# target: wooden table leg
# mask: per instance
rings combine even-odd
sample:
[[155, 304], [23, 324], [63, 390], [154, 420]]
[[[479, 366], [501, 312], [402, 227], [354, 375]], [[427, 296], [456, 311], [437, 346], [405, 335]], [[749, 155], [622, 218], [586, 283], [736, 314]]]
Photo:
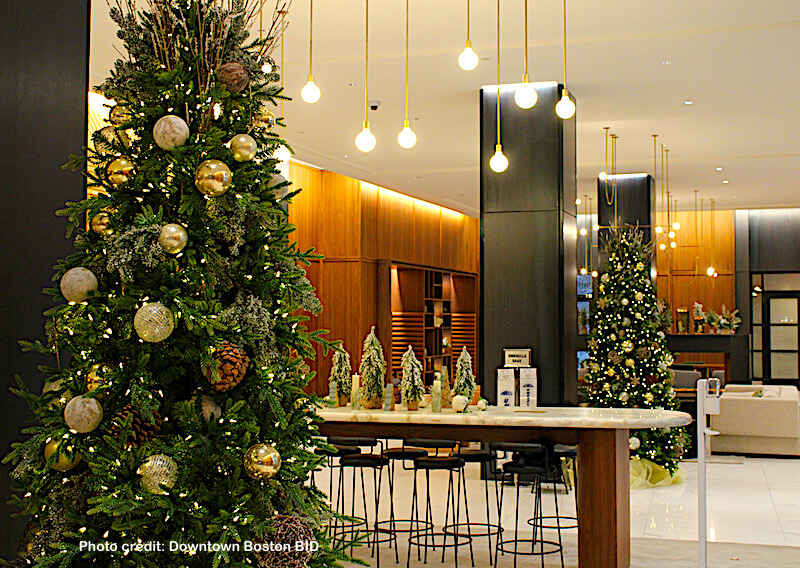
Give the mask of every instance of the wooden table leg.
[[578, 435], [577, 495], [578, 499], [578, 568], [628, 568], [630, 564], [629, 449], [628, 444], [629, 430], [581, 429]]

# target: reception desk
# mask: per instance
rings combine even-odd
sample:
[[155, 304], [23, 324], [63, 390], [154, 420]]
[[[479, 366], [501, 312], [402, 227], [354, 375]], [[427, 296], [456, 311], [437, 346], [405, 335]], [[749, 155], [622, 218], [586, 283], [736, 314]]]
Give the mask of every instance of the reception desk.
[[429, 409], [413, 412], [404, 411], [352, 410], [348, 408], [322, 409], [317, 412], [325, 421], [320, 424], [320, 433], [329, 436], [365, 436], [396, 439], [415, 438], [490, 442], [494, 441], [527, 442], [546, 436], [558, 443], [578, 445], [578, 555], [580, 568], [628, 568], [630, 560], [629, 453], [628, 442], [630, 430], [688, 425], [692, 418], [687, 414], [675, 411], [640, 409], [610, 409], [549, 407], [532, 410], [516, 410], [491, 408], [483, 412], [472, 409], [467, 413], [458, 414], [450, 410], [434, 414]]

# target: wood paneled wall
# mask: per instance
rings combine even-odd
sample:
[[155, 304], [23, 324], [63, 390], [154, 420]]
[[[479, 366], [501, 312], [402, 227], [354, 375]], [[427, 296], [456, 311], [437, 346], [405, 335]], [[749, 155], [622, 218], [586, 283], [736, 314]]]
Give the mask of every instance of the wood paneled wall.
[[[672, 222], [681, 223], [676, 235], [677, 248], [671, 249], [665, 236], [658, 242], [667, 242], [666, 251], [657, 250], [658, 296], [669, 301], [673, 317], [673, 333], [675, 329], [676, 308], [688, 308], [691, 314], [694, 301], [719, 313], [723, 304], [732, 311], [736, 307], [735, 292], [735, 264], [734, 211], [725, 211], [709, 212], [679, 212], [672, 215]], [[688, 354], [678, 359], [701, 360], [716, 362], [723, 355], [708, 355]], [[666, 227], [666, 215], [658, 214], [657, 223]], [[708, 276], [706, 271], [712, 265], [718, 274], [716, 278]]]
[[[289, 177], [295, 187], [303, 188], [290, 207], [290, 221], [297, 226], [295, 237], [301, 250], [313, 248], [326, 258], [313, 262], [307, 272], [316, 289], [325, 310], [309, 322], [310, 327], [330, 330], [329, 338], [343, 340], [356, 373], [359, 364], [363, 339], [373, 325], [378, 325], [378, 309], [390, 309], [390, 298], [381, 296], [381, 287], [388, 287], [390, 266], [386, 261], [427, 266], [477, 274], [479, 269], [479, 220], [448, 209], [330, 171], [320, 170], [306, 165], [291, 163]], [[326, 394], [332, 355], [324, 356], [319, 348], [314, 367], [318, 374], [309, 386], [309, 391]], [[388, 358], [391, 346], [385, 330], [376, 328]]]

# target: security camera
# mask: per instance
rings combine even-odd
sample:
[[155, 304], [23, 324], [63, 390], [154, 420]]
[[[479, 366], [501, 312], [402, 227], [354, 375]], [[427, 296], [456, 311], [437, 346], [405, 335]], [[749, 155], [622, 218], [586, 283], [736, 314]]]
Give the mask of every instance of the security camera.
[[375, 111], [379, 109], [381, 102], [382, 101], [376, 100], [371, 100], [369, 101], [368, 102], [369, 108], [373, 111]]

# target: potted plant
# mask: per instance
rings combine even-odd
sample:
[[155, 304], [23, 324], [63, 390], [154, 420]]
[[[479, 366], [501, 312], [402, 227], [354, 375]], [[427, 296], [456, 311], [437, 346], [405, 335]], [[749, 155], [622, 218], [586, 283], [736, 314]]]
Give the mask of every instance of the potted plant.
[[419, 404], [423, 397], [424, 391], [424, 386], [422, 378], [422, 364], [416, 357], [412, 348], [409, 344], [408, 350], [404, 354], [401, 360], [402, 373], [401, 388], [403, 401], [409, 411], [415, 411], [419, 409]]
[[364, 395], [361, 401], [362, 407], [366, 409], [375, 409], [382, 408], [383, 404], [385, 379], [387, 366], [382, 347], [375, 333], [375, 328], [373, 325], [364, 342], [360, 370], [361, 384], [364, 389]]
[[464, 345], [456, 364], [455, 381], [453, 390], [455, 395], [461, 395], [466, 397], [470, 401], [472, 400], [476, 387], [474, 374], [472, 368], [472, 359]]
[[721, 313], [718, 317], [718, 327], [721, 333], [726, 334], [733, 334], [740, 324], [742, 320], [738, 315], [738, 310], [734, 310], [733, 312], [729, 311], [724, 304], [721, 307]]
[[588, 310], [585, 308], [580, 308], [579, 311], [578, 317], [580, 329], [580, 334], [584, 335], [588, 333], [588, 318], [589, 320]]

